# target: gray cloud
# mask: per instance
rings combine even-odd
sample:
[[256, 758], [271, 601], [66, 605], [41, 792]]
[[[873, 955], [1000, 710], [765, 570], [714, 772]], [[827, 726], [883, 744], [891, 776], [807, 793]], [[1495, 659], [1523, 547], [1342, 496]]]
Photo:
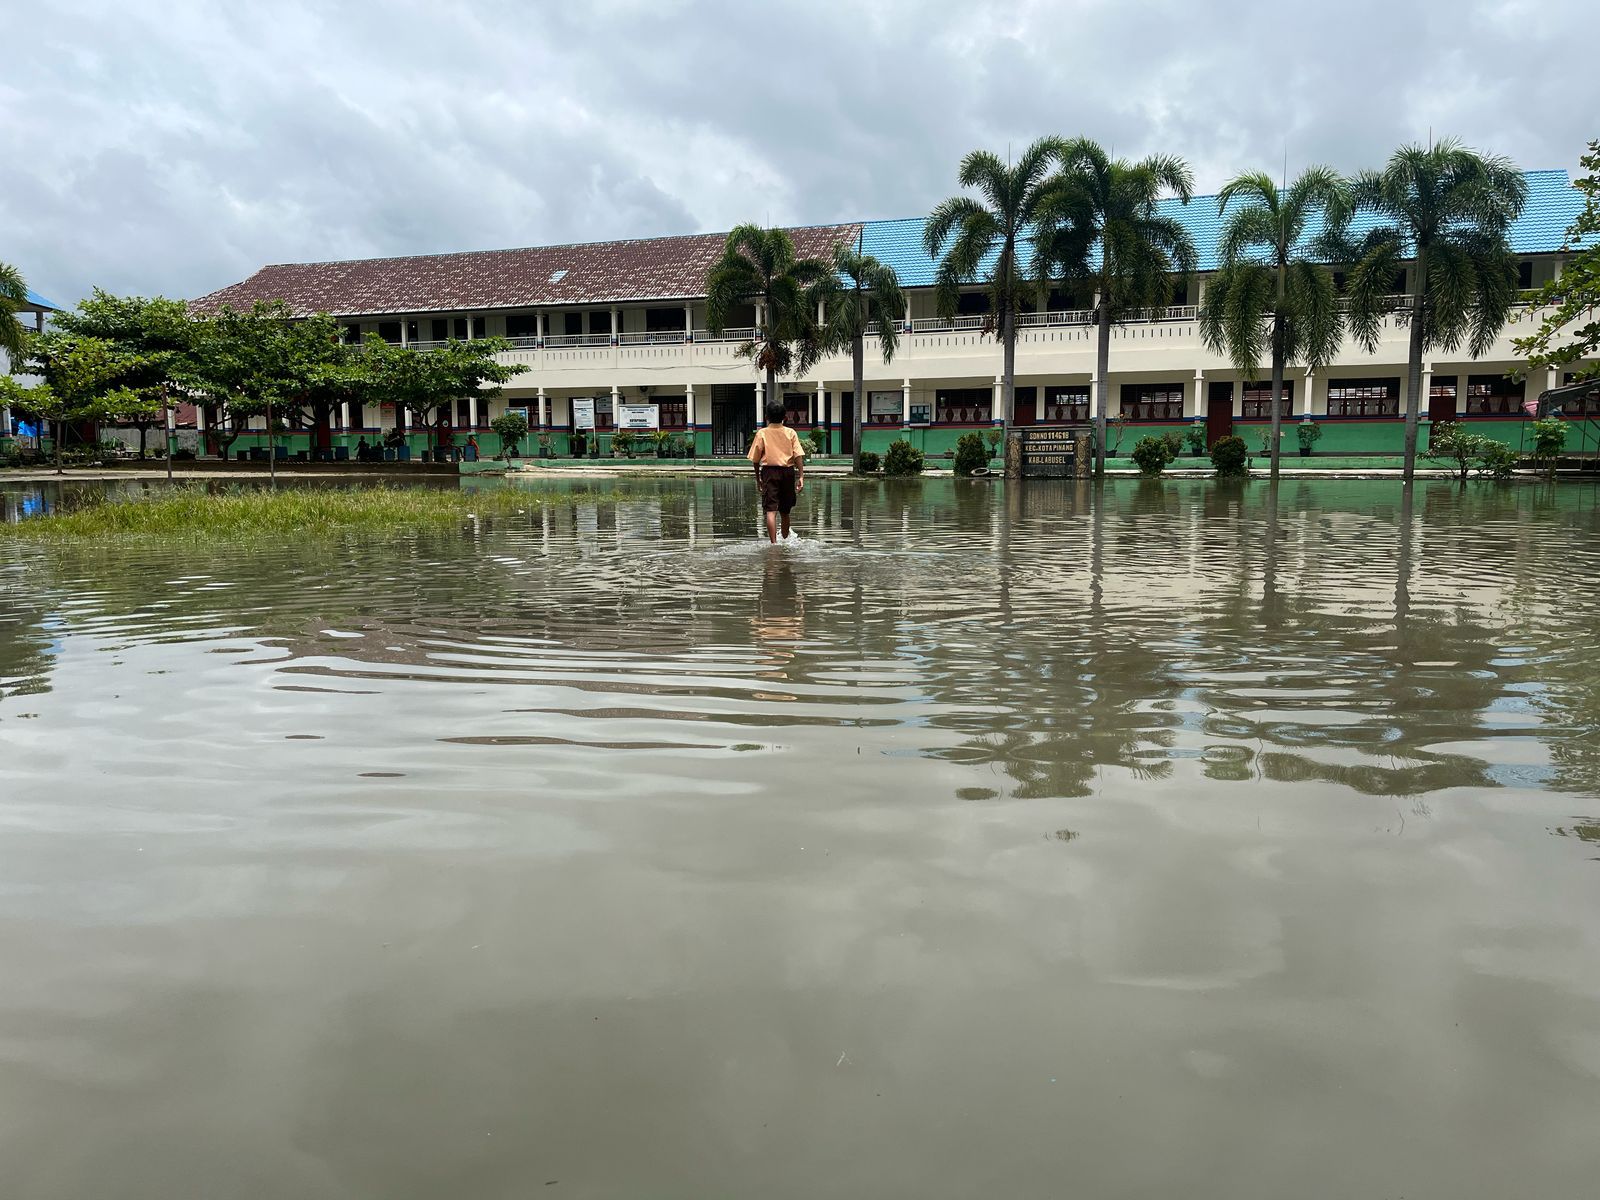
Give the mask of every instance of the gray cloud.
[[443, 251], [720, 229], [738, 221], [811, 222], [920, 213], [952, 190], [957, 160], [972, 147], [1015, 148], [1044, 133], [1089, 134], [1130, 156], [1158, 149], [1184, 154], [1207, 189], [1240, 169], [1323, 162], [1348, 170], [1380, 161], [1397, 143], [1450, 133], [1531, 166], [1574, 166], [1600, 108], [1600, 80], [1572, 58], [1571, 31], [1587, 27], [1586, 0], [1313, 4], [1048, 2], [987, 6], [941, 0], [746, 2], [471, 6], [426, 2], [334, 6], [282, 0], [272, 5], [57, 3], [10, 12], [0, 140], [0, 259], [18, 264], [37, 291], [69, 303], [97, 284], [118, 291], [191, 296], [234, 281], [267, 262]]

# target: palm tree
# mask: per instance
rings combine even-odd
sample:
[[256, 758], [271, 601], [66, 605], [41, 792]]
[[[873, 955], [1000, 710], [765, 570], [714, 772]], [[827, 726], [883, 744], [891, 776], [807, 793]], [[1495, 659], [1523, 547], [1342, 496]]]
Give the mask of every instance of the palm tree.
[[1016, 318], [1029, 295], [1038, 296], [1048, 289], [1048, 275], [1041, 270], [1042, 261], [1026, 244], [1064, 221], [1059, 185], [1050, 168], [1064, 145], [1059, 138], [1047, 137], [1034, 141], [1011, 166], [989, 151], [972, 151], [962, 161], [957, 180], [963, 188], [977, 189], [982, 199], [958, 194], [937, 205], [924, 226], [924, 249], [937, 262], [936, 293], [941, 316], [955, 317], [962, 284], [983, 283], [988, 290], [989, 308], [1003, 351], [1003, 388], [1001, 421], [1008, 430], [1014, 419]]
[[27, 288], [20, 272], [8, 264], [0, 262], [0, 353], [4, 353], [10, 362], [17, 363], [23, 356], [26, 331], [14, 314], [29, 302]]
[[739, 347], [738, 353], [753, 360], [758, 370], [766, 374], [766, 402], [775, 400], [777, 375], [804, 375], [824, 351], [824, 335], [817, 318], [818, 302], [831, 278], [831, 265], [818, 258], [798, 258], [793, 242], [785, 230], [744, 223], [728, 233], [723, 254], [707, 275], [707, 326], [712, 333], [722, 333], [734, 308], [751, 302], [758, 307], [753, 338]]
[[1109, 398], [1107, 384], [1111, 327], [1142, 311], [1167, 305], [1178, 277], [1185, 278], [1196, 269], [1196, 252], [1187, 230], [1175, 219], [1161, 214], [1157, 202], [1168, 192], [1187, 205], [1193, 189], [1191, 170], [1181, 158], [1158, 154], [1136, 162], [1112, 158], [1096, 142], [1082, 137], [1062, 146], [1064, 207], [1070, 218], [1059, 222], [1041, 247], [1053, 272], [1058, 270], [1071, 282], [1094, 287], [1097, 342], [1095, 434], [1096, 473], [1104, 473]]
[[1465, 341], [1473, 358], [1487, 354], [1517, 298], [1517, 265], [1506, 234], [1526, 203], [1527, 181], [1508, 158], [1481, 155], [1451, 138], [1430, 146], [1411, 145], [1398, 148], [1381, 171], [1361, 172], [1351, 184], [1356, 208], [1374, 211], [1380, 222], [1351, 253], [1347, 286], [1350, 327], [1369, 352], [1375, 351], [1391, 301], [1393, 282], [1408, 257], [1414, 261], [1407, 311], [1410, 335], [1403, 478], [1408, 485], [1414, 478], [1423, 356], [1434, 348], [1452, 352]]
[[[1221, 268], [1209, 283], [1198, 315], [1202, 339], [1212, 351], [1227, 355], [1247, 380], [1256, 378], [1263, 351], [1271, 355], [1271, 475], [1276, 480], [1280, 467], [1281, 401], [1285, 365], [1296, 361], [1314, 370], [1332, 359], [1341, 344], [1342, 320], [1332, 271], [1325, 264], [1329, 248], [1337, 246], [1350, 212], [1349, 189], [1338, 173], [1321, 166], [1309, 168], [1282, 192], [1264, 172], [1246, 173], [1229, 182], [1218, 196], [1219, 217], [1236, 197], [1247, 201], [1227, 216], [1220, 244]], [[1320, 218], [1323, 230], [1311, 248], [1300, 245], [1309, 225]]]
[[851, 346], [854, 403], [852, 417], [853, 471], [860, 474], [864, 385], [864, 339], [869, 331], [876, 331], [886, 366], [891, 361], [897, 349], [905, 300], [894, 268], [861, 251], [859, 239], [856, 248], [842, 242], [835, 246], [833, 261], [835, 280], [827, 295], [825, 340], [832, 346]]

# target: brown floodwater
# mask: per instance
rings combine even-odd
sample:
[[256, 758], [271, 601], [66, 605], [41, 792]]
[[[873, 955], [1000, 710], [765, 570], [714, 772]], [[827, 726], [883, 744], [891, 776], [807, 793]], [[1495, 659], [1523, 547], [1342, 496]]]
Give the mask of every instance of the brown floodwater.
[[[751, 484], [733, 479], [572, 488], [560, 504], [442, 536], [307, 536], [299, 545], [65, 548], [0, 543], [0, 1189], [6, 1200], [103, 1198], [925, 1197], [1575, 1197], [1595, 1194], [1600, 1142], [1600, 503], [1593, 485], [1399, 485], [1372, 481], [1218, 484], [813, 483], [804, 492], [795, 545], [758, 545]], [[13, 487], [2, 496], [9, 517], [55, 503], [53, 489]]]

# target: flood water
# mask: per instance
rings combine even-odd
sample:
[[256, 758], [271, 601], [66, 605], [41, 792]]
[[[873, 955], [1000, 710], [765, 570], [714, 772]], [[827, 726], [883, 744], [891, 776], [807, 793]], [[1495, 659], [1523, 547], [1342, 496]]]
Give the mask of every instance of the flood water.
[[802, 540], [773, 550], [755, 542], [754, 488], [737, 479], [631, 484], [451, 535], [308, 538], [297, 546], [0, 550], [0, 1196], [33, 1198], [1010, 1197], [1575, 1197], [1595, 1194], [1600, 1145], [1600, 504], [1592, 485], [1453, 486], [1354, 481], [1245, 484], [811, 483], [797, 515]]

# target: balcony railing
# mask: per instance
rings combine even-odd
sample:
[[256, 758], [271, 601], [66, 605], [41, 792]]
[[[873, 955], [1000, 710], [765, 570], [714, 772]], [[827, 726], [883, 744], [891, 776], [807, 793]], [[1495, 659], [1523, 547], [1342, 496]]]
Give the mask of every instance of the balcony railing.
[[739, 327], [737, 328], [727, 328], [718, 333], [714, 333], [707, 329], [695, 329], [694, 334], [695, 343], [745, 342], [754, 340], [757, 332], [754, 327]]
[[912, 333], [926, 333], [977, 330], [982, 329], [988, 318], [984, 315], [966, 315], [953, 318], [936, 317], [912, 319]]
[[619, 345], [663, 345], [682, 344], [686, 342], [688, 336], [684, 330], [660, 330], [654, 331], [625, 332], [619, 335]]
[[545, 348], [558, 348], [600, 346], [609, 346], [611, 342], [611, 335], [607, 333], [591, 333], [589, 334], [573, 334], [551, 335], [545, 338]]
[[1018, 316], [1017, 323], [1019, 328], [1046, 326], [1063, 326], [1092, 324], [1094, 317], [1094, 310], [1057, 310], [1044, 312], [1024, 313]]

